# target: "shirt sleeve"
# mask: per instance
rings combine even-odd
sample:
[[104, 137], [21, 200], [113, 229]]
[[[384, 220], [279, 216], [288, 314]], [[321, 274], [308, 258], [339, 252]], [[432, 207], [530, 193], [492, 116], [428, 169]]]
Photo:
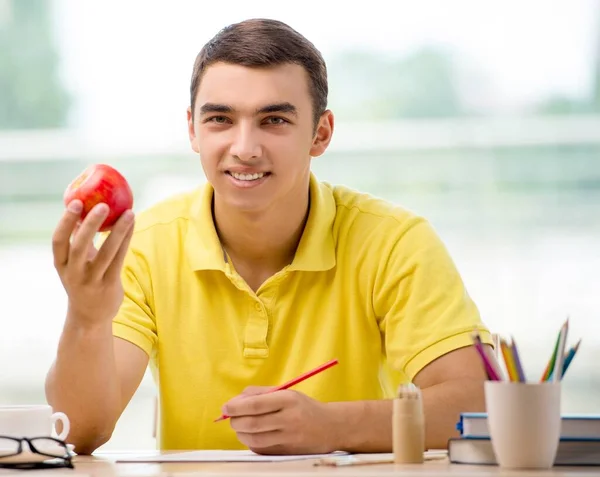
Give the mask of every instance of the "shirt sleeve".
[[[135, 232], [126, 256], [121, 274], [121, 278], [124, 291], [124, 298], [119, 310], [113, 321], [113, 335], [130, 342], [144, 350], [150, 358], [155, 352], [157, 344], [156, 322], [153, 309], [152, 294], [150, 272], [142, 253], [136, 245]], [[100, 238], [100, 243], [106, 239], [106, 235]]]
[[424, 218], [412, 219], [392, 248], [375, 283], [374, 298], [375, 312], [380, 320], [380, 327], [383, 335], [388, 364], [393, 370], [400, 371], [410, 382], [421, 369], [436, 359], [449, 352], [472, 344], [471, 334], [477, 329], [483, 342], [493, 345], [490, 333], [483, 323], [476, 305], [468, 294], [458, 271], [445, 246], [431, 225]]

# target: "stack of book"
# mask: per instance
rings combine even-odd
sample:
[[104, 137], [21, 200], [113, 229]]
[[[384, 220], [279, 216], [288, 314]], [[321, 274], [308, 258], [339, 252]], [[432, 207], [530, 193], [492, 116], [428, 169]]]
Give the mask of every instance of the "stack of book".
[[[555, 461], [555, 465], [600, 465], [600, 415], [582, 415], [566, 414], [562, 416], [561, 429], [561, 436]], [[456, 429], [462, 434], [460, 438], [450, 439], [448, 446], [448, 454], [450, 462], [462, 464], [495, 465], [496, 460], [489, 433], [486, 413], [462, 413]]]

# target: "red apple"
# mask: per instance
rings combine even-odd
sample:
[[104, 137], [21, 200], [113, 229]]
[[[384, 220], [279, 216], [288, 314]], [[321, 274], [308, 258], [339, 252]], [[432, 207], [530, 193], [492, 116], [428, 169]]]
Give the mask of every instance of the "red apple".
[[76, 199], [83, 202], [82, 221], [85, 217], [97, 203], [106, 203], [109, 207], [109, 213], [99, 230], [106, 231], [111, 228], [123, 212], [133, 207], [133, 194], [127, 181], [118, 171], [109, 165], [101, 164], [96, 164], [88, 167], [68, 185], [63, 197], [65, 205]]

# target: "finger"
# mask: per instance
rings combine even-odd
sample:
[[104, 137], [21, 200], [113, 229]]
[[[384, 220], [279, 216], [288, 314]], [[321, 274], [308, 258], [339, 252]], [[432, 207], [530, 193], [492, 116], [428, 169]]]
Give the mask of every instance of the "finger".
[[[88, 247], [86, 257], [86, 259], [88, 262], [93, 260], [95, 257], [97, 252], [96, 248], [95, 248], [92, 243], [92, 246]], [[76, 225], [71, 237], [71, 243], [77, 235], [78, 232], [81, 227], [81, 220], [79, 220]]]
[[[297, 453], [293, 447], [286, 445], [281, 444], [277, 444], [269, 447], [253, 447], [249, 446], [250, 450], [258, 454], [265, 455], [292, 455]], [[301, 454], [306, 454], [306, 452], [302, 452]]]
[[282, 441], [285, 437], [285, 433], [279, 429], [274, 431], [259, 433], [238, 433], [236, 434], [239, 441], [255, 452], [260, 453], [263, 449], [265, 454], [277, 454], [277, 448], [281, 449], [285, 446]]
[[70, 246], [70, 238], [80, 218], [83, 207], [82, 201], [75, 200], [69, 203], [53, 234], [52, 241], [52, 247], [55, 265], [57, 268], [62, 267], [68, 262]]
[[82, 221], [78, 220], [74, 228], [71, 236], [73, 237], [76, 236], [81, 226], [81, 222]]
[[[257, 395], [264, 394], [274, 389], [274, 387], [270, 386], [248, 386], [238, 395], [228, 401], [230, 402], [235, 399], [239, 399]], [[222, 408], [223, 413], [227, 404], [226, 403]]]
[[233, 430], [237, 432], [252, 434], [268, 432], [283, 429], [283, 422], [281, 418], [281, 411], [255, 416], [249, 416], [231, 417], [230, 424]]
[[108, 268], [105, 274], [105, 280], [116, 280], [119, 278], [129, 247], [135, 229], [134, 226], [134, 222], [132, 222], [128, 231], [125, 237], [121, 243], [121, 245], [114, 259]]
[[264, 394], [273, 390], [275, 386], [249, 386], [244, 389], [240, 395], [243, 396], [248, 396]]
[[252, 416], [271, 413], [279, 411], [283, 409], [288, 401], [285, 397], [285, 393], [277, 391], [275, 392], [250, 396], [237, 396], [223, 406], [223, 412], [231, 417], [238, 416]]
[[122, 247], [123, 243], [127, 238], [132, 227], [133, 219], [133, 212], [127, 209], [121, 216], [115, 224], [107, 238], [101, 246], [97, 254], [93, 264], [93, 274], [98, 278], [103, 277], [117, 256]]
[[90, 246], [93, 246], [93, 239], [95, 235], [108, 215], [109, 209], [106, 204], [100, 203], [93, 207], [90, 212], [85, 218], [81, 224], [77, 234], [72, 241], [71, 246], [69, 261], [71, 261], [75, 267], [83, 267], [87, 259]]

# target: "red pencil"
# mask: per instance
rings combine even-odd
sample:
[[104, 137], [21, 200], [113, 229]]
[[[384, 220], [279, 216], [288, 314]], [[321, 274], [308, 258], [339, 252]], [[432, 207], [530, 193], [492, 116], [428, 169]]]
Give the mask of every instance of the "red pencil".
[[[295, 378], [268, 391], [268, 393], [287, 389], [317, 374], [339, 363], [337, 359], [333, 359]], [[231, 417], [224, 414], [218, 418], [214, 422], [227, 419]]]

